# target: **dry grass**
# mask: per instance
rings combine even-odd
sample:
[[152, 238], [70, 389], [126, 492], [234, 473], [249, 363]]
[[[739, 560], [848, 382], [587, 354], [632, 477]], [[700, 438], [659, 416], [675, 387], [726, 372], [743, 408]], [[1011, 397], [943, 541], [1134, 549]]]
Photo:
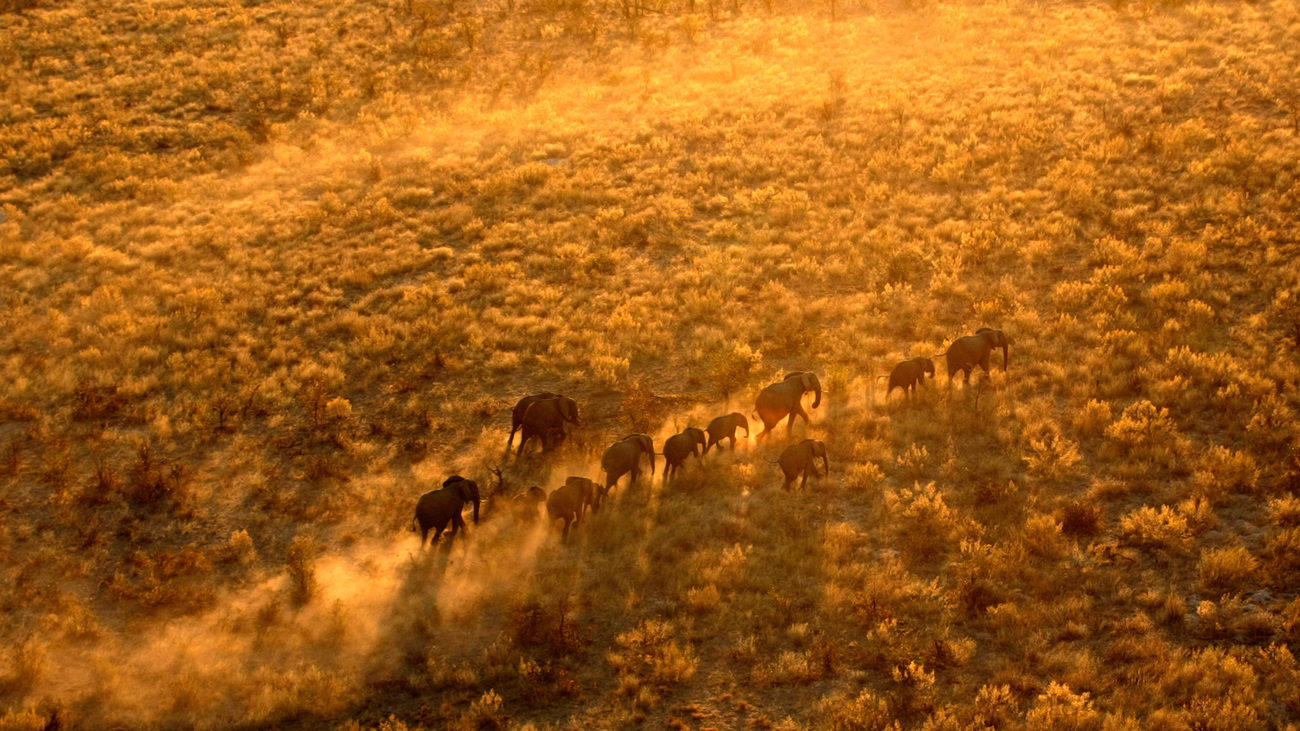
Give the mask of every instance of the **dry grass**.
[[[835, 2], [351, 2], [344, 5], [0, 0], [0, 464], [0, 728], [312, 726], [357, 729], [649, 727], [939, 729], [1287, 728], [1299, 714], [1300, 550], [1300, 250], [1295, 241], [1300, 151], [1300, 15], [1291, 4]], [[795, 369], [819, 373], [825, 401], [792, 435], [826, 442], [831, 472], [797, 495], [781, 494], [774, 460], [787, 436], [688, 461], [677, 482], [624, 486], [562, 546], [555, 526], [514, 521], [495, 503], [534, 484], [553, 490], [570, 474], [592, 477], [605, 446], [633, 431], [664, 437], [751, 405], [756, 390]], [[988, 324], [1011, 336], [1010, 371], [924, 385], [913, 403], [885, 402], [879, 374]], [[416, 498], [454, 472], [478, 479], [487, 497], [483, 522], [454, 545], [418, 553], [407, 527]], [[514, 461], [503, 452], [511, 405], [543, 389], [577, 398], [584, 423], [555, 451]]]

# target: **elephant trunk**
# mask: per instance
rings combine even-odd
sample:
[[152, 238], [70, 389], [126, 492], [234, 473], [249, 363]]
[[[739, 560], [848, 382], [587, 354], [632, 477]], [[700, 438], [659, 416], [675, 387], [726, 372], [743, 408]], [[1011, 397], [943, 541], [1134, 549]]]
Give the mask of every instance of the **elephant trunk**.
[[473, 522], [476, 526], [479, 523], [480, 499], [476, 494], [473, 499]]
[[822, 389], [819, 381], [814, 381], [814, 388], [815, 400], [811, 407], [815, 409], [819, 407], [822, 396]]
[[1004, 373], [1007, 369], [1008, 357], [1008, 345], [1004, 342], [1002, 348], [1004, 356]]
[[827, 457], [823, 454], [823, 477], [829, 476], [829, 470]]
[[649, 454], [650, 459], [651, 471], [652, 477], [655, 473], [655, 467], [656, 469], [655, 460], [655, 454], [652, 450]]

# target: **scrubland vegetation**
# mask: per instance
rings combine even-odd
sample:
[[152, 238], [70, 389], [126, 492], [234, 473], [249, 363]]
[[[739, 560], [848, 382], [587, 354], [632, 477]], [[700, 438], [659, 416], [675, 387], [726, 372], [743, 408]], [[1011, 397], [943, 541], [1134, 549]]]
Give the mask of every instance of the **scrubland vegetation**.
[[[0, 654], [0, 730], [113, 727], [517, 728], [952, 729], [1293, 729], [1300, 714], [1300, 426], [1300, 95], [1300, 12], [1292, 2], [995, 3], [727, 0], [284, 3], [0, 0]], [[624, 486], [562, 546], [555, 526], [516, 526], [488, 497], [482, 522], [450, 550], [419, 551], [407, 528], [417, 497], [456, 471], [503, 495], [596, 472], [601, 450], [632, 430], [663, 437], [736, 409], [748, 414], [756, 391], [792, 369], [819, 372], [827, 392], [809, 427], [687, 464], [677, 482]], [[961, 389], [929, 384], [912, 406], [884, 401], [880, 374], [987, 324], [1010, 335], [1010, 366]], [[556, 453], [509, 459], [503, 449], [515, 398], [546, 389], [576, 397], [585, 423]], [[832, 473], [788, 494], [772, 461], [791, 438], [825, 440]]]

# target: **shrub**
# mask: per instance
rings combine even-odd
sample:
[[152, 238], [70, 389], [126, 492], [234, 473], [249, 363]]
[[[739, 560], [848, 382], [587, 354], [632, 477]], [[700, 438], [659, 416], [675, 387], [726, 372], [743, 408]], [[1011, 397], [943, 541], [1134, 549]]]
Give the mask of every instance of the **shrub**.
[[679, 684], [691, 678], [696, 670], [698, 659], [690, 648], [679, 645], [673, 636], [672, 625], [656, 620], [645, 620], [635, 629], [617, 636], [615, 642], [619, 649], [608, 654], [607, 661], [621, 678], [633, 678], [640, 682], [664, 688]]
[[1094, 709], [1088, 693], [1074, 694], [1068, 686], [1059, 684], [1053, 681], [1046, 692], [1038, 696], [1033, 706], [1026, 715], [1026, 723], [1028, 727], [1045, 731], [1093, 731], [1102, 728], [1102, 718], [1100, 713]]
[[949, 507], [933, 483], [927, 483], [924, 487], [918, 486], [901, 490], [896, 494], [890, 493], [886, 495], [886, 505], [898, 518], [898, 538], [910, 553], [923, 560], [932, 559], [947, 552], [960, 538], [965, 522], [960, 514]]
[[901, 731], [901, 726], [892, 716], [888, 703], [868, 690], [863, 690], [856, 696], [850, 697], [839, 695], [822, 700], [820, 706], [824, 726], [831, 731]]
[[1259, 562], [1246, 548], [1239, 546], [1207, 550], [1202, 553], [1198, 569], [1199, 580], [1202, 590], [1210, 594], [1224, 595], [1242, 591], [1254, 577], [1259, 567]]
[[1145, 506], [1135, 510], [1121, 518], [1120, 530], [1122, 535], [1134, 545], [1143, 548], [1165, 550], [1177, 553], [1183, 553], [1190, 549], [1192, 538], [1191, 530], [1185, 516], [1167, 506], [1163, 506], [1158, 510], [1149, 506]]

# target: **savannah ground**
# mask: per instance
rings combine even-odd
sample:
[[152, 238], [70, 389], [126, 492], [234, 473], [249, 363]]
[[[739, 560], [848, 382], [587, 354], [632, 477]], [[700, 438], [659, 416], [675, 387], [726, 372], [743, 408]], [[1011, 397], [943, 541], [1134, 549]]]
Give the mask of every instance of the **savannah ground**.
[[[280, 3], [0, 0], [0, 728], [416, 728], [1291, 729], [1300, 715], [1300, 457], [1297, 453], [1300, 364], [1300, 13], [1294, 3], [971, 3], [747, 0]], [[456, 472], [508, 493], [597, 472], [604, 446], [634, 430], [663, 437], [734, 409], [749, 414], [757, 390], [793, 369], [819, 372], [827, 392], [810, 425], [689, 464], [676, 483], [623, 484], [565, 547], [555, 526], [516, 527], [489, 497], [482, 522], [450, 550], [419, 550], [407, 528], [417, 497]], [[966, 389], [931, 383], [913, 406], [885, 402], [877, 375], [988, 324], [1011, 336], [1010, 365]], [[510, 408], [518, 397], [547, 389], [577, 398], [585, 423], [556, 454], [504, 455]], [[827, 442], [831, 474], [785, 494], [772, 461], [787, 442], [811, 435]]]

